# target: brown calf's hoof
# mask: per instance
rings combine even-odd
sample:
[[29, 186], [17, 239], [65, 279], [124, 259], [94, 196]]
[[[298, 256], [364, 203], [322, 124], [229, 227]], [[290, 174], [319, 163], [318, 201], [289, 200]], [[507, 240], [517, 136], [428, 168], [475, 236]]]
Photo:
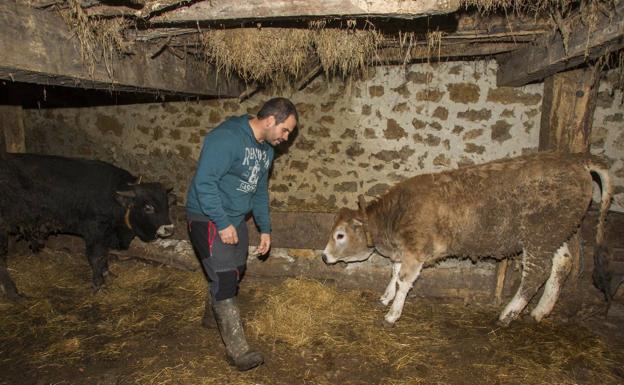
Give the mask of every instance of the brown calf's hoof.
[[390, 304], [387, 305], [382, 302], [380, 298], [376, 303], [377, 307], [382, 308], [387, 308]]
[[382, 322], [382, 326], [385, 328], [393, 328], [395, 325], [395, 323], [392, 323], [388, 321], [385, 319], [383, 319]]
[[495, 321], [495, 325], [501, 328], [507, 328], [509, 325], [511, 321], [511, 319], [502, 320], [498, 318]]

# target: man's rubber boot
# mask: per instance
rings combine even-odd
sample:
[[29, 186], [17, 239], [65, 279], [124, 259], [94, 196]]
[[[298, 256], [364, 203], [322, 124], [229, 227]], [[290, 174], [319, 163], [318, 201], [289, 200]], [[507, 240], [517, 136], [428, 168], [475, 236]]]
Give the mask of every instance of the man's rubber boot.
[[245, 371], [253, 368], [263, 363], [264, 361], [262, 354], [256, 351], [252, 351], [247, 343], [241, 321], [240, 314], [235, 297], [220, 301], [214, 301], [212, 306], [222, 339], [225, 345], [228, 356], [239, 371]]
[[211, 294], [209, 290], [206, 295], [205, 304], [204, 314], [202, 320], [202, 326], [209, 329], [216, 329], [217, 326], [214, 313], [212, 308]]

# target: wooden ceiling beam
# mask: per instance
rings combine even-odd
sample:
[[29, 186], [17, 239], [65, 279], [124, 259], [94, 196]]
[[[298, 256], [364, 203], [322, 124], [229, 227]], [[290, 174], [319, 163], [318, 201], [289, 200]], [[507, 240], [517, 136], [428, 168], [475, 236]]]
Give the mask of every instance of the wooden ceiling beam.
[[431, 47], [426, 44], [419, 44], [411, 47], [408, 52], [407, 48], [387, 47], [379, 50], [375, 64], [383, 65], [386, 64], [404, 64], [426, 60], [434, 62], [443, 59], [473, 58], [485, 56], [492, 56], [517, 49], [520, 43], [506, 42], [473, 42], [462, 42], [450, 44], [444, 42], [439, 46]]
[[221, 0], [217, 1], [204, 1], [195, 3], [187, 7], [182, 7], [152, 18], [151, 21], [155, 23], [192, 23], [204, 21], [224, 20], [272, 20], [284, 18], [311, 17], [366, 17], [379, 16], [401, 18], [411, 18], [455, 12], [460, 6], [460, 0], [427, 0], [415, 1], [393, 0], [321, 0], [317, 1], [299, 0], [249, 0], [245, 1], [233, 0]]
[[212, 96], [237, 97], [244, 89], [244, 85], [236, 78], [216, 80], [216, 76], [210, 75], [211, 71], [206, 71], [207, 64], [194, 61], [190, 59], [180, 59], [174, 55], [164, 52], [153, 58], [149, 51], [141, 45], [136, 45], [133, 54], [114, 60], [106, 66], [101, 63], [96, 63], [92, 71], [83, 63], [78, 42], [57, 13], [43, 11], [11, 2], [0, 2], [0, 78], [17, 81], [85, 88], [107, 89], [180, 96]]
[[521, 86], [532, 82], [539, 81], [558, 72], [575, 67], [585, 62], [598, 58], [606, 53], [615, 51], [624, 48], [624, 2], [620, 2], [614, 6], [613, 12], [609, 15], [598, 13], [594, 29], [584, 24], [578, 14], [563, 21], [566, 30], [570, 30], [567, 40], [567, 47], [564, 46], [564, 40], [560, 32], [554, 32], [536, 40], [533, 44], [504, 55], [497, 57], [498, 66], [497, 81], [497, 86]]
[[[387, 40], [392, 40], [392, 35], [396, 36], [399, 30], [403, 33], [414, 33], [419, 40], [423, 39], [427, 32], [440, 30], [443, 34], [445, 40], [452, 39], [464, 39], [470, 41], [490, 40], [494, 39], [498, 40], [506, 38], [510, 41], [525, 41], [532, 40], [551, 31], [552, 27], [547, 20], [538, 18], [529, 18], [519, 15], [510, 15], [506, 18], [495, 15], [485, 18], [477, 14], [458, 12], [456, 16], [450, 18], [446, 18], [439, 24], [430, 19], [426, 24], [407, 21], [397, 27], [395, 22], [391, 24], [398, 30], [389, 33], [385, 30], [389, 21], [373, 21], [374, 26], [381, 31], [386, 31]], [[144, 29], [130, 29], [126, 31], [126, 36], [129, 40], [142, 41], [148, 41], [168, 38], [169, 36], [188, 35], [195, 35], [204, 29], [194, 24], [186, 27], [172, 26], [151, 27]], [[254, 23], [246, 23], [248, 28], [257, 28]], [[300, 23], [300, 28], [308, 28], [307, 23]], [[280, 28], [279, 24], [269, 26], [269, 28]], [[240, 24], [231, 27], [241, 28]], [[290, 24], [287, 28], [294, 28]]]

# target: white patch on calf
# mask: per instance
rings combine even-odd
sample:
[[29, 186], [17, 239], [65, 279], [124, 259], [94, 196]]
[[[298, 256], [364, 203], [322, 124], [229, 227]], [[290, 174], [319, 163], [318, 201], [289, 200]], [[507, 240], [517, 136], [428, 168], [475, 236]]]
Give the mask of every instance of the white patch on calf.
[[385, 323], [389, 326], [393, 325], [401, 315], [405, 300], [408, 293], [416, 279], [419, 277], [423, 264], [421, 263], [415, 267], [413, 272], [406, 276], [404, 280], [397, 278], [398, 288], [390, 309], [384, 318]]
[[528, 302], [526, 298], [521, 295], [521, 291], [518, 290], [511, 301], [507, 305], [499, 317], [499, 321], [502, 325], [507, 326], [513, 320], [517, 318], [520, 313], [526, 306]]
[[393, 263], [392, 270], [392, 276], [388, 285], [383, 295], [380, 299], [381, 303], [386, 306], [395, 298], [396, 292], [396, 288], [398, 277], [399, 272], [401, 267], [401, 263]]
[[570, 271], [571, 267], [571, 255], [567, 243], [564, 243], [557, 251], [553, 257], [551, 273], [545, 285], [543, 293], [537, 305], [531, 313], [531, 315], [538, 323], [551, 312], [558, 298], [560, 291], [562, 285]]
[[[509, 325], [510, 322], [515, 319], [526, 306], [529, 300], [522, 294], [523, 285], [525, 278], [527, 269], [524, 266], [522, 270], [521, 280], [520, 284], [514, 296], [510, 302], [506, 306], [499, 316], [499, 323], [505, 326]], [[523, 253], [527, 253], [524, 250]], [[523, 257], [523, 262], [525, 259]]]

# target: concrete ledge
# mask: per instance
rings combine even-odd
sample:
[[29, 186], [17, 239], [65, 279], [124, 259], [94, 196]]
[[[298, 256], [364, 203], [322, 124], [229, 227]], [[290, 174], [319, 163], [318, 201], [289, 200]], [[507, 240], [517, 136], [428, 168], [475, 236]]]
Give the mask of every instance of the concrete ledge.
[[[270, 257], [263, 261], [250, 255], [248, 274], [261, 277], [282, 277], [303, 276], [321, 280], [333, 281], [345, 287], [356, 288], [368, 288], [381, 294], [389, 281], [391, 273], [391, 265], [388, 259], [375, 255], [365, 262], [356, 264], [325, 266], [320, 257], [322, 251], [312, 248], [291, 248], [278, 246], [291, 243], [288, 239], [282, 237], [282, 241], [276, 241]], [[425, 268], [410, 295], [459, 299], [469, 302], [494, 302], [498, 263], [487, 259], [474, 264], [470, 260], [448, 259], [433, 267]], [[200, 265], [187, 238], [185, 213], [181, 207], [172, 210], [177, 233], [171, 238], [147, 244], [135, 239], [127, 251], [112, 251], [111, 254], [121, 259], [136, 258], [191, 271], [201, 271]], [[600, 295], [591, 283], [591, 273], [593, 269], [593, 253], [592, 249], [596, 215], [590, 212], [583, 224], [582, 231], [585, 242], [585, 251], [581, 266], [581, 278], [568, 278], [569, 291], [590, 293], [595, 297]], [[618, 226], [622, 226], [624, 216], [618, 213], [609, 216], [609, 227], [606, 240], [613, 251], [612, 269], [617, 277], [622, 277], [624, 262], [621, 245], [624, 241], [618, 237]], [[84, 242], [79, 237], [60, 235], [50, 237], [46, 243], [47, 247], [72, 252], [84, 259]], [[520, 261], [514, 260], [509, 265], [502, 288], [501, 301], [507, 302], [514, 293], [520, 278]], [[315, 239], [319, 240], [324, 226], [332, 225], [325, 223], [332, 214], [322, 213], [311, 213], [317, 220], [314, 224], [318, 231], [306, 239], [304, 234], [295, 244]], [[310, 213], [285, 213], [295, 219], [309, 218]], [[252, 237], [250, 252], [258, 241]], [[255, 231], [252, 220], [248, 225]], [[23, 249], [27, 247], [24, 242], [20, 242]], [[294, 233], [285, 231], [283, 236]], [[578, 307], [574, 299], [571, 304]]]
[[[368, 288], [374, 291], [378, 291], [380, 296], [387, 285], [391, 275], [391, 264], [389, 260], [376, 254], [363, 263], [327, 265], [321, 261], [321, 250], [277, 248], [272, 249], [271, 254], [265, 261], [251, 255], [256, 245], [250, 247], [250, 256], [248, 262], [248, 275], [268, 278], [302, 276], [335, 282], [344, 287], [351, 288]], [[490, 302], [494, 300], [494, 290], [496, 279], [496, 263], [492, 261], [481, 261], [475, 264], [468, 260], [449, 259], [440, 263], [436, 266], [424, 269], [412, 292], [414, 296], [456, 298], [481, 302]], [[121, 259], [134, 258], [162, 264], [189, 271], [201, 271], [201, 267], [188, 240], [182, 239], [163, 239], [148, 244], [135, 239], [128, 250], [120, 251], [111, 251], [111, 255]], [[49, 237], [45, 247], [77, 254], [77, 258], [84, 258], [84, 241], [77, 236], [58, 235]], [[503, 295], [509, 296], [519, 274], [510, 267]], [[25, 251], [28, 245], [21, 241], [19, 247]]]

